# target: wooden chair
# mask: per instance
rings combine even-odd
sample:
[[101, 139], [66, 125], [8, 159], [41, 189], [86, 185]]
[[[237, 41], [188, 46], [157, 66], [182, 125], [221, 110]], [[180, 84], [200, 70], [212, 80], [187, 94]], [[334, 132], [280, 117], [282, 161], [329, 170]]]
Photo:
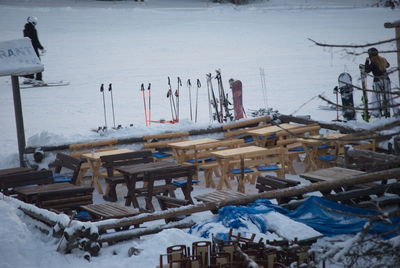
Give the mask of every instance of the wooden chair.
[[223, 125], [224, 137], [226, 139], [237, 138], [244, 139], [245, 144], [251, 145], [255, 144], [255, 142], [252, 137], [245, 134], [248, 131], [256, 129], [263, 127], [268, 126], [270, 121], [270, 117], [268, 116], [263, 116], [255, 118], [244, 120], [240, 120], [240, 121]]
[[212, 248], [212, 243], [209, 241], [197, 241], [192, 243], [192, 255], [195, 256], [200, 256], [201, 260], [203, 266], [207, 266], [211, 264], [211, 256], [213, 251]]
[[[55, 161], [50, 165], [55, 168], [54, 169], [54, 173], [56, 174], [53, 174], [54, 182], [69, 182], [75, 185], [80, 172], [81, 165], [83, 162], [83, 160], [71, 156], [63, 153], [57, 153]], [[68, 170], [73, 172], [71, 173], [65, 173], [61, 174], [61, 172], [65, 169], [69, 169]]]
[[104, 181], [107, 183], [108, 189], [103, 197], [106, 200], [112, 202], [117, 202], [116, 186], [119, 184], [126, 183], [124, 178], [121, 174], [114, 172], [115, 168], [123, 166], [130, 165], [153, 162], [152, 152], [148, 150], [146, 151], [139, 151], [120, 154], [104, 156], [101, 156], [100, 158], [102, 165], [107, 171], [107, 175]]
[[143, 146], [144, 149], [150, 149], [155, 160], [158, 161], [164, 159], [173, 158], [173, 154], [172, 153], [168, 148], [168, 143], [181, 141], [187, 140], [188, 136], [189, 136], [189, 132], [176, 132], [172, 133], [167, 133], [152, 135], [147, 135], [142, 138], [145, 140], [145, 144]]
[[[112, 139], [108, 140], [104, 140], [92, 142], [83, 143], [75, 144], [71, 144], [69, 147], [71, 157], [80, 158], [82, 154], [93, 152], [98, 152], [112, 150], [116, 149], [117, 148], [113, 146], [119, 141], [116, 139]], [[87, 172], [87, 171], [91, 169], [90, 165], [86, 162], [83, 162], [81, 165], [80, 171], [78, 176], [76, 182], [78, 185], [82, 183], [83, 178]]]

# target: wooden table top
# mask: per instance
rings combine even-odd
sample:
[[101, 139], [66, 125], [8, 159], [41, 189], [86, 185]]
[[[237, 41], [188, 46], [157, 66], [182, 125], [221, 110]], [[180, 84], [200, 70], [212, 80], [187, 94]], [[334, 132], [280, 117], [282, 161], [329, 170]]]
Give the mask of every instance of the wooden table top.
[[296, 140], [302, 143], [312, 144], [313, 143], [323, 143], [333, 141], [341, 138], [347, 136], [347, 134], [337, 133], [329, 133], [322, 136], [320, 135], [309, 136], [313, 139], [301, 138], [299, 138]]
[[33, 195], [43, 193], [52, 193], [61, 192], [80, 189], [83, 191], [88, 190], [93, 190], [93, 187], [79, 186], [69, 183], [65, 182], [67, 183], [58, 183], [46, 184], [42, 185], [25, 187], [15, 188], [14, 190], [17, 194], [28, 195]]
[[338, 167], [333, 167], [331, 168], [321, 169], [314, 171], [301, 174], [299, 176], [313, 182], [328, 181], [336, 180], [337, 179], [350, 178], [352, 177], [361, 175], [366, 173], [366, 172]]
[[290, 129], [295, 128], [300, 126], [292, 124], [287, 123], [283, 123], [278, 126], [274, 125], [273, 126], [269, 126], [245, 132], [251, 135], [258, 135], [263, 136], [273, 134], [277, 132], [281, 131], [284, 129]]
[[125, 153], [134, 152], [134, 150], [126, 149], [116, 149], [112, 150], [109, 150], [105, 151], [82, 154], [82, 157], [84, 157], [91, 160], [99, 160], [101, 156], [115, 155]]
[[253, 153], [255, 152], [268, 151], [268, 149], [262, 147], [254, 146], [249, 146], [245, 147], [242, 147], [230, 149], [222, 150], [216, 152], [212, 152], [211, 154], [217, 157], [223, 158], [227, 158], [232, 157], [243, 155]]
[[82, 209], [87, 211], [103, 219], [119, 218], [135, 216], [140, 214], [142, 213], [138, 211], [129, 207], [123, 206], [117, 203], [109, 203], [105, 204], [95, 204], [80, 206]]
[[115, 169], [117, 170], [124, 174], [134, 175], [149, 172], [156, 172], [165, 171], [186, 170], [195, 170], [196, 167], [193, 165], [182, 165], [174, 162], [164, 161], [157, 161], [159, 162], [154, 162], [148, 163], [123, 166]]
[[247, 196], [247, 195], [243, 193], [230, 191], [224, 190], [219, 190], [217, 191], [208, 193], [196, 196], [194, 198], [199, 201], [206, 202], [219, 202], [225, 200], [235, 199], [240, 198]]
[[179, 149], [188, 149], [193, 148], [197, 145], [205, 144], [219, 141], [219, 140], [208, 138], [203, 138], [201, 139], [191, 140], [176, 142], [168, 143], [168, 146]]

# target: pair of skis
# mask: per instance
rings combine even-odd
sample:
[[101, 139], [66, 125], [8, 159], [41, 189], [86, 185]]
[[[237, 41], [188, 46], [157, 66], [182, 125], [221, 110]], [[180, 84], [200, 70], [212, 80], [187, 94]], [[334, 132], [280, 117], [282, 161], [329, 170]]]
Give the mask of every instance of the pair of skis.
[[206, 75], [207, 81], [208, 96], [209, 106], [209, 113], [210, 121], [216, 120], [221, 123], [233, 120], [233, 116], [231, 113], [232, 109], [228, 106], [232, 104], [229, 102], [227, 94], [225, 94], [222, 82], [221, 71], [217, 69], [215, 79], [217, 80], [218, 88], [218, 100], [216, 97], [213, 86], [212, 81], [213, 78], [210, 72]]
[[[201, 83], [199, 79], [197, 79], [196, 84], [196, 95], [195, 108], [195, 112], [194, 119], [195, 117], [195, 122], [197, 122], [198, 108], [198, 93], [200, 86], [201, 88]], [[188, 79], [187, 82], [187, 84], [189, 92], [189, 96], [190, 114], [190, 118], [192, 122], [193, 120], [192, 104], [192, 100], [191, 89], [192, 85], [190, 79]]]
[[170, 77], [168, 77], [168, 84], [169, 88], [167, 92], [167, 98], [169, 98], [170, 102], [170, 106], [172, 119], [171, 123], [172, 122], [176, 123], [179, 122], [179, 98], [180, 94], [179, 91], [182, 84], [180, 77], [177, 78], [177, 82], [178, 84], [175, 93], [173, 93], [171, 84]]
[[[97, 131], [106, 131], [108, 127], [107, 122], [107, 115], [106, 106], [105, 95], [104, 90], [105, 92], [104, 85], [105, 84], [101, 84], [100, 89], [101, 94], [102, 92], [103, 103], [104, 121], [104, 126], [100, 126]], [[114, 103], [113, 98], [112, 88], [112, 84], [110, 83], [109, 82], [108, 91], [109, 93], [110, 91], [111, 104], [113, 120], [113, 129], [117, 129], [121, 128], [121, 125], [116, 126], [115, 119]]]

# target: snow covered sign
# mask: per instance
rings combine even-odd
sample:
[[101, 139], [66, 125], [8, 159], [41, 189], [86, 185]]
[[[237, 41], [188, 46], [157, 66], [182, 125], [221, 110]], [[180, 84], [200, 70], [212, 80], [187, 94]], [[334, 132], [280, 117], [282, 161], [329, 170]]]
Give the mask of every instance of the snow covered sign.
[[42, 72], [44, 68], [36, 54], [32, 46], [31, 40], [28, 38], [24, 38], [20, 39], [12, 40], [0, 42], [0, 76], [5, 76], [9, 75], [14, 76], [19, 76]]

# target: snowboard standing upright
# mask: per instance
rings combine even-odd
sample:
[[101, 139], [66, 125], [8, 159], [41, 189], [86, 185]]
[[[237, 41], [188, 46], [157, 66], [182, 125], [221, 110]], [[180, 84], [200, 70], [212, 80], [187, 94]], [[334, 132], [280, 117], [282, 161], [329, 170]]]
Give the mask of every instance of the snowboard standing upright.
[[234, 119], [237, 120], [238, 120], [244, 117], [244, 111], [242, 97], [242, 82], [239, 80], [234, 80], [231, 85], [234, 110]]
[[352, 78], [349, 74], [344, 72], [339, 75], [338, 80], [339, 88], [338, 88], [340, 95], [341, 93], [342, 107], [343, 116], [347, 121], [350, 120], [354, 120], [356, 119], [356, 115], [354, 107], [353, 93]]

